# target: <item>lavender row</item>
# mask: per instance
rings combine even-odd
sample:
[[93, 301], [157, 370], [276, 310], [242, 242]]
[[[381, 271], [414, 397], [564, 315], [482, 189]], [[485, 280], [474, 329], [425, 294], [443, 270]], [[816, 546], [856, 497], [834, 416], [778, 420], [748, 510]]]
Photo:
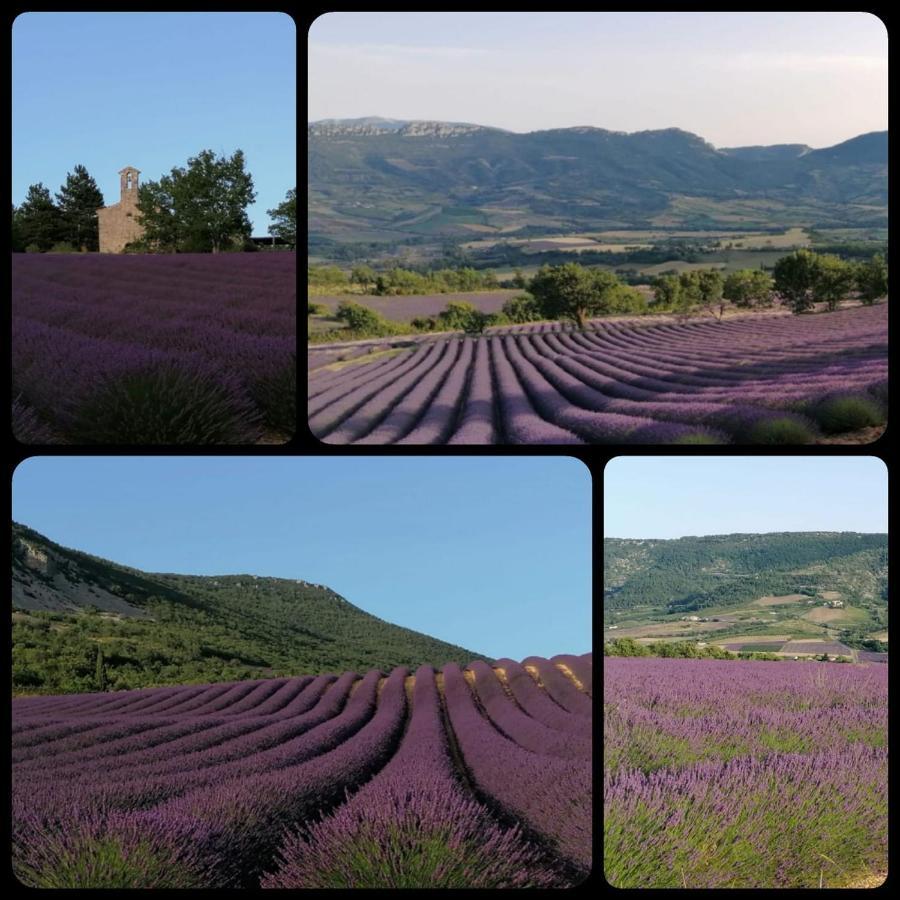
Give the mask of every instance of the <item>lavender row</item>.
[[468, 669], [475, 674], [474, 688], [479, 704], [493, 724], [504, 735], [524, 749], [534, 752], [566, 759], [590, 760], [592, 756], [592, 741], [588, 738], [581, 738], [559, 732], [529, 716], [507, 697], [492, 668], [485, 663], [477, 661], [469, 664]]
[[381, 771], [328, 818], [298, 831], [288, 830], [278, 853], [278, 869], [261, 880], [263, 888], [515, 888], [564, 886], [559, 875], [544, 862], [541, 851], [523, 838], [518, 827], [504, 828], [462, 786], [451, 762], [433, 670], [425, 665], [416, 671], [411, 720], [398, 751]]
[[569, 761], [527, 751], [505, 738], [480, 715], [460, 669], [455, 663], [443, 668], [447, 711], [454, 734], [464, 760], [478, 789], [512, 814], [522, 818], [529, 826], [548, 840], [564, 858], [588, 871], [591, 866], [591, 763]]
[[[442, 339], [389, 371], [382, 365], [356, 367], [351, 386], [322, 391], [311, 378], [311, 422], [317, 435], [331, 442], [396, 443], [711, 443], [776, 441], [802, 443], [815, 438], [821, 420], [830, 430], [853, 429], [852, 421], [883, 421], [883, 386], [886, 382], [886, 307], [880, 306], [810, 317], [774, 317], [681, 325], [625, 325], [617, 322], [581, 333], [558, 329], [528, 329], [476, 339], [473, 353], [467, 352], [472, 340]], [[828, 419], [824, 404], [846, 399], [856, 405], [850, 419]]]
[[572, 715], [557, 704], [538, 686], [532, 677], [521, 664], [510, 659], [503, 658], [497, 661], [495, 666], [500, 677], [519, 706], [529, 715], [544, 724], [565, 734], [590, 738], [592, 734], [591, 723], [580, 716]]

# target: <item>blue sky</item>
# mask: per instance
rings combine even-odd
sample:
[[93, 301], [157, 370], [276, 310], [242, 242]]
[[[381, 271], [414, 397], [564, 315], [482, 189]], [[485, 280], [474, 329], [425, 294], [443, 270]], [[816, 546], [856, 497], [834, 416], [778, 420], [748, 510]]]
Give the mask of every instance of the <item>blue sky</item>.
[[704, 456], [700, 457], [616, 457], [607, 464], [604, 474], [604, 536], [623, 538], [672, 538], [715, 534], [802, 531], [855, 531], [869, 533], [887, 533], [887, 469], [876, 457], [781, 457], [777, 456], [727, 457]]
[[119, 202], [119, 170], [128, 164], [140, 169], [142, 180], [157, 180], [207, 147], [225, 157], [242, 148], [258, 199], [247, 211], [256, 235], [265, 235], [270, 220], [265, 211], [281, 203], [296, 181], [296, 26], [284, 13], [25, 13], [13, 24], [13, 203], [21, 204], [31, 183], [42, 182], [55, 195], [77, 163], [83, 164], [94, 178], [107, 203]]
[[315, 19], [309, 31], [309, 120], [379, 115], [403, 119], [436, 119], [490, 125], [518, 132], [583, 125], [626, 131], [678, 127], [699, 134], [718, 147], [802, 142], [814, 147], [829, 146], [865, 132], [887, 129], [887, 36], [885, 26], [873, 15], [859, 12], [643, 13], [423, 13], [333, 12]]
[[380, 617], [493, 657], [583, 653], [591, 650], [591, 478], [583, 463], [568, 457], [353, 457], [274, 458], [176, 457], [33, 457], [19, 465], [13, 479], [13, 518], [63, 545], [148, 571], [199, 574], [253, 574], [300, 579], [328, 585], [356, 605]]

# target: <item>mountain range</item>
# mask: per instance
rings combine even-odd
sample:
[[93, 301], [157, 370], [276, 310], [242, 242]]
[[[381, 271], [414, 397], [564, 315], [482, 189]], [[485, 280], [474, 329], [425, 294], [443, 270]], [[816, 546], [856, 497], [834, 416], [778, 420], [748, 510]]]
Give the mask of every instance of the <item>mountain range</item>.
[[648, 227], [729, 228], [801, 225], [820, 227], [885, 226], [887, 218], [887, 131], [863, 134], [829, 148], [814, 149], [802, 144], [717, 148], [699, 136], [677, 128], [626, 133], [591, 127], [560, 128], [521, 134], [473, 124], [371, 118], [333, 119], [308, 123], [309, 223], [311, 240], [385, 240], [427, 236], [511, 236], [526, 229], [563, 230]]
[[302, 581], [244, 574], [213, 576], [148, 573], [58, 545], [25, 525], [12, 524], [13, 689], [18, 692], [60, 693], [263, 678], [378, 668], [388, 671], [401, 664], [413, 669], [425, 663], [438, 667], [489, 657], [385, 621], [362, 610], [326, 586]]

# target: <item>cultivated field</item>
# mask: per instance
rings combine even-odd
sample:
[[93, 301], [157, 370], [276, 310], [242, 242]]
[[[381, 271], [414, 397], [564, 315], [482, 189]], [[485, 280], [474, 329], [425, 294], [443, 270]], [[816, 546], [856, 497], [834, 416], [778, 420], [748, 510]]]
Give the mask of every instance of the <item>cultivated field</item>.
[[604, 659], [604, 875], [617, 888], [809, 888], [854, 886], [867, 879], [879, 883], [887, 869], [887, 666], [786, 662], [608, 658]]
[[824, 398], [856, 393], [879, 405], [886, 402], [887, 368], [887, 307], [883, 304], [802, 316], [738, 317], [720, 322], [708, 318], [682, 322], [650, 323], [640, 320], [598, 321], [582, 333], [558, 323], [500, 329], [482, 338], [446, 338], [418, 344], [409, 353], [340, 371], [317, 370], [309, 377], [308, 400], [309, 425], [314, 434], [327, 443], [417, 444], [738, 443], [810, 443], [818, 436], [813, 418]]
[[13, 869], [24, 884], [43, 887], [258, 887], [311, 888], [358, 887], [566, 887], [582, 881], [591, 867], [592, 665], [591, 654], [496, 662], [420, 669], [313, 676], [101, 694], [37, 697], [13, 700]]
[[[502, 290], [490, 291], [439, 293], [424, 295], [377, 296], [371, 295], [331, 295], [315, 296], [314, 302], [327, 306], [331, 311], [336, 310], [339, 304], [345, 301], [356, 302], [376, 311], [391, 321], [406, 322], [416, 317], [435, 316], [447, 307], [449, 302], [466, 302], [472, 304], [481, 311], [487, 313], [498, 313], [507, 300], [522, 293], [521, 290]], [[336, 327], [335, 322], [328, 322], [328, 328]]]
[[13, 432], [24, 443], [149, 444], [245, 444], [286, 441], [296, 428], [296, 254], [262, 252], [253, 254], [104, 255], [14, 254], [12, 264], [12, 324]]

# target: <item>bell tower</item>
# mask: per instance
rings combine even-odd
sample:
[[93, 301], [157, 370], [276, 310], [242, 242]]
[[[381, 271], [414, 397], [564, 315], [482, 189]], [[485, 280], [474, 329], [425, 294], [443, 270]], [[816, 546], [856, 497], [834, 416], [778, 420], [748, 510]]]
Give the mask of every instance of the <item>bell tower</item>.
[[120, 176], [121, 206], [136, 206], [138, 191], [138, 183], [140, 171], [131, 166], [127, 166], [119, 172]]

